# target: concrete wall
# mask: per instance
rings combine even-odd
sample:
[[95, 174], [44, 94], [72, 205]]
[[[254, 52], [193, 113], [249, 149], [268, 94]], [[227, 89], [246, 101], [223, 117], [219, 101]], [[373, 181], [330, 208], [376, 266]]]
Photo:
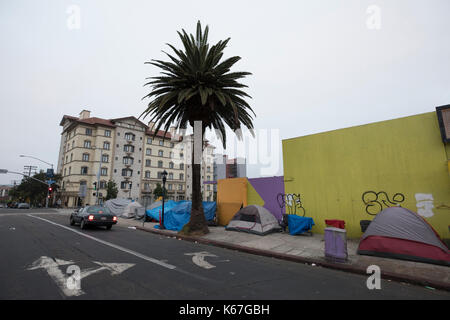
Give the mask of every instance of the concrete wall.
[[445, 147], [441, 139], [436, 112], [423, 114], [291, 139], [282, 141], [285, 184], [285, 192], [297, 196], [305, 215], [313, 218], [316, 224], [311, 231], [322, 233], [325, 226], [324, 219], [345, 219], [348, 237], [359, 237], [363, 234], [360, 229], [360, 220], [372, 220], [377, 213], [388, 206], [400, 205], [418, 213], [432, 225], [442, 238], [450, 238], [448, 227], [450, 223], [450, 182], [447, 156]]

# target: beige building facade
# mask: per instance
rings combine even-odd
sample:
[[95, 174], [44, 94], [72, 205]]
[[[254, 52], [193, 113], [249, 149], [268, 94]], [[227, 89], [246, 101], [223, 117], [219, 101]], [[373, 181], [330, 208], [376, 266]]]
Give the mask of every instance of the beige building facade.
[[[151, 203], [154, 199], [153, 192], [158, 183], [162, 185], [163, 172], [167, 172], [166, 179], [167, 198], [174, 200], [190, 200], [192, 191], [192, 174], [189, 163], [191, 159], [187, 155], [189, 145], [180, 136], [175, 133], [175, 127], [165, 134], [160, 129], [156, 134], [153, 130], [153, 123], [146, 124], [133, 117], [128, 117], [113, 119], [92, 118], [89, 110], [83, 110], [78, 117], [64, 115], [60, 123], [62, 130], [57, 172], [63, 176], [59, 196], [64, 207], [74, 207], [90, 204], [102, 203], [106, 195], [106, 184], [111, 180], [115, 182], [118, 190], [117, 198], [130, 198], [139, 202], [144, 205]], [[214, 146], [208, 145], [205, 149], [202, 170], [202, 181], [213, 180]], [[203, 201], [213, 201], [213, 185], [202, 184]], [[97, 183], [98, 195], [93, 184]]]

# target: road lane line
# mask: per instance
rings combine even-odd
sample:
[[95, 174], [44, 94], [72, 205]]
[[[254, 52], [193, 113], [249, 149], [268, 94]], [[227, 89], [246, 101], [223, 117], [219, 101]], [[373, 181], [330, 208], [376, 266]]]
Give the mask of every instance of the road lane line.
[[177, 268], [174, 266], [169, 264], [153, 258], [144, 255], [139, 253], [120, 246], [114, 244], [94, 237], [81, 232], [75, 230], [66, 226], [62, 225], [46, 219], [28, 214], [26, 215], [46, 222], [73, 232], [80, 235], [90, 239], [111, 247], [124, 252], [135, 256], [147, 261], [164, 267], [172, 270]]

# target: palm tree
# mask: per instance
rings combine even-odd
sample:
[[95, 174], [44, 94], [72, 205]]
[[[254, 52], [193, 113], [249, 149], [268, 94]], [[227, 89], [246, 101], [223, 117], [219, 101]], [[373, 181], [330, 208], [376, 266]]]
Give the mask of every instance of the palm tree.
[[[171, 61], [153, 60], [147, 63], [162, 69], [160, 76], [147, 78], [148, 82], [143, 86], [151, 86], [151, 92], [142, 99], [150, 98], [147, 108], [140, 117], [146, 117], [150, 115], [151, 121], [155, 123], [154, 129], [155, 133], [162, 128], [167, 132], [172, 124], [181, 129], [186, 129], [188, 124], [194, 128], [194, 137], [202, 137], [194, 140], [194, 150], [201, 144], [202, 152], [204, 147], [204, 136], [206, 128], [213, 129], [218, 133], [225, 149], [226, 143], [226, 125], [236, 132], [240, 132], [241, 125], [253, 130], [252, 115], [248, 112], [255, 114], [244, 98], [252, 98], [241, 89], [247, 86], [237, 81], [252, 73], [246, 72], [230, 72], [230, 68], [242, 58], [235, 56], [221, 61], [224, 50], [230, 39], [229, 38], [210, 47], [208, 43], [208, 26], [202, 31], [201, 24], [198, 20], [195, 38], [192, 34], [188, 35], [184, 29], [178, 33], [185, 50], [178, 50], [173, 45], [167, 44], [175, 52], [175, 56], [163, 51]], [[193, 153], [192, 159], [193, 181], [191, 219], [181, 232], [187, 234], [205, 234], [209, 232], [203, 211], [201, 195], [201, 161], [196, 160]], [[201, 121], [201, 126], [194, 126], [195, 121]]]

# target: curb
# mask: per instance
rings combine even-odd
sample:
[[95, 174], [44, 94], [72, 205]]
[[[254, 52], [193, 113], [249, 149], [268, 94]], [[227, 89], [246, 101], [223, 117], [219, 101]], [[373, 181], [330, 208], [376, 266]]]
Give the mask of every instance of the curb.
[[[199, 237], [180, 235], [177, 233], [168, 232], [157, 229], [152, 229], [140, 226], [134, 226], [139, 230], [155, 234], [172, 237], [183, 240], [205, 244], [244, 252], [256, 255], [271, 257], [288, 261], [306, 264], [314, 264], [321, 267], [343, 271], [367, 276], [368, 274], [365, 267], [361, 267], [343, 264], [333, 263], [321, 260], [296, 256], [265, 250], [247, 247], [243, 246], [215, 240], [206, 239]], [[431, 280], [425, 278], [413, 277], [392, 272], [383, 272], [382, 270], [381, 275], [382, 279], [408, 283], [416, 285], [425, 286], [450, 292], [450, 284]]]

